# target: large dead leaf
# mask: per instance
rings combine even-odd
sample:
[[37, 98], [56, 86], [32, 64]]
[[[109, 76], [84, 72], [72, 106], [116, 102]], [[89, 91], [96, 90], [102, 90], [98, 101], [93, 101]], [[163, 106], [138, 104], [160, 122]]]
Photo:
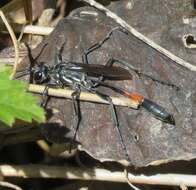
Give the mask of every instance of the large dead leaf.
[[[119, 58], [128, 62], [149, 75], [161, 80], [173, 83], [182, 89], [179, 91], [145, 78], [140, 78], [133, 72], [133, 81], [111, 82], [116, 86], [120, 86], [132, 91], [136, 91], [164, 106], [169, 112], [173, 113], [176, 121], [176, 126], [172, 126], [164, 123], [156, 119], [150, 114], [144, 110], [135, 110], [119, 107], [117, 109], [121, 129], [129, 154], [131, 164], [138, 167], [145, 166], [149, 164], [158, 164], [174, 160], [188, 160], [196, 157], [196, 95], [196, 78], [194, 73], [180, 66], [173, 62], [131, 35], [129, 37], [122, 33], [116, 32], [113, 37], [98, 50], [89, 56], [91, 64], [104, 64], [111, 57]], [[180, 37], [187, 31], [192, 30], [187, 26], [182, 24], [182, 17], [178, 17], [184, 9], [182, 5], [185, 1], [180, 0], [172, 1], [166, 0], [161, 3], [157, 0], [151, 0], [143, 2], [136, 0], [132, 10], [127, 9], [127, 1], [113, 3], [110, 8], [130, 23], [135, 26], [143, 33], [175, 54], [193, 63], [196, 56], [194, 52], [184, 48]], [[82, 54], [84, 50], [104, 37], [109, 30], [115, 26], [113, 22], [101, 13], [97, 11], [98, 17], [81, 12], [85, 10], [95, 11], [95, 9], [89, 8], [82, 8], [74, 12], [68, 17], [60, 22], [53, 33], [47, 38], [43, 42], [33, 53], [36, 56], [44, 44], [49, 43], [39, 60], [51, 65], [54, 64], [55, 47], [59, 47], [66, 41], [62, 59], [74, 61], [82, 61]], [[81, 144], [83, 149], [96, 158], [100, 160], [114, 160], [119, 161], [125, 159], [124, 153], [121, 146], [117, 132], [112, 122], [109, 106], [85, 102], [81, 102], [82, 120], [77, 139]], [[53, 127], [44, 128], [45, 135], [50, 139], [56, 142], [65, 142], [65, 137], [69, 137], [73, 134], [74, 122], [72, 104], [71, 100], [52, 98], [47, 107], [55, 110], [48, 122], [53, 123], [59, 122], [60, 128], [66, 127], [70, 131], [65, 134], [56, 130], [51, 130]]]

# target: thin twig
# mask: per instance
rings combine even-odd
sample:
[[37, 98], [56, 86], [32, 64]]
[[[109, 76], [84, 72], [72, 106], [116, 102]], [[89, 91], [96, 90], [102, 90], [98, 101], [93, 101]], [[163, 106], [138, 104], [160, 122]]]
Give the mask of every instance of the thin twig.
[[5, 187], [10, 189], [21, 190], [22, 190], [22, 188], [16, 185], [9, 182], [1, 181], [0, 182], [0, 186]]
[[99, 3], [93, 0], [79, 0], [85, 2], [90, 5], [105, 13], [106, 15], [107, 16], [111, 18], [120, 25], [127, 30], [133, 35], [159, 52], [169, 58], [173, 61], [182, 66], [185, 67], [190, 70], [195, 71], [196, 71], [196, 66], [193, 65], [179, 57], [173, 54], [169, 51], [157, 44], [139, 32], [134, 28], [128, 24], [128, 23], [111, 11]]
[[[12, 177], [35, 178], [61, 178], [75, 180], [94, 180], [101, 181], [120, 182], [127, 183], [127, 180], [125, 176], [123, 171], [112, 171], [104, 169], [96, 168], [90, 169], [79, 168], [67, 166], [56, 166], [36, 165], [0, 165], [0, 172], [2, 176], [7, 177]], [[174, 174], [167, 174], [145, 175], [134, 175], [130, 173], [128, 175], [129, 180], [131, 183], [140, 184], [163, 185], [175, 186], [179, 186], [182, 184], [188, 187], [196, 187], [196, 175]]]
[[[23, 30], [23, 33], [26, 34], [44, 35], [49, 35], [54, 29], [54, 27], [39, 26], [29, 25], [25, 25], [25, 26], [21, 24], [11, 23], [12, 27], [16, 33], [21, 33], [21, 30]], [[6, 30], [5, 29], [4, 26], [0, 23], [1, 32], [2, 31]]]
[[[134, 108], [132, 109], [137, 109], [139, 105], [139, 103], [138, 102], [133, 100], [129, 98], [123, 97], [111, 97], [112, 100], [114, 105], [124, 106]], [[73, 90], [64, 88], [65, 89], [57, 89], [49, 88], [48, 93], [49, 96], [61, 97], [65, 97], [66, 98], [72, 99], [72, 98], [71, 94], [74, 92]], [[102, 99], [97, 95], [92, 93], [85, 92], [81, 92], [79, 100], [94, 102], [108, 104], [108, 102]], [[36, 85], [29, 85], [28, 91], [35, 93], [43, 94], [45, 87], [46, 86]]]
[[18, 42], [14, 33], [11, 26], [10, 25], [7, 20], [3, 12], [0, 10], [0, 16], [2, 19], [10, 35], [13, 42], [15, 53], [15, 60], [12, 74], [10, 75], [10, 79], [12, 79], [16, 72], [17, 65], [19, 61], [19, 51]]
[[130, 186], [132, 188], [135, 190], [141, 190], [134, 185], [132, 183], [129, 179], [128, 174], [127, 168], [126, 167], [124, 171], [125, 177], [127, 180], [127, 182]]
[[42, 35], [48, 35], [55, 29], [52, 27], [39, 26], [27, 25], [25, 26], [24, 26], [23, 30], [24, 30], [23, 32], [27, 34], [31, 34]]

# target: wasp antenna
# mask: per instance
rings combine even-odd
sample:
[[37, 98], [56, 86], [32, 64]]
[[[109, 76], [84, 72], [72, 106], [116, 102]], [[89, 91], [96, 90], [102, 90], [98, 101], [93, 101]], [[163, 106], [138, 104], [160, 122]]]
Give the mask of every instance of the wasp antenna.
[[20, 72], [19, 75], [17, 75], [16, 74], [15, 79], [17, 79], [30, 74], [30, 70], [25, 70], [27, 71], [23, 70], [25, 71], [18, 71]]
[[[45, 48], [48, 44], [49, 43], [45, 43], [42, 47], [38, 55], [35, 57], [34, 62], [38, 61], [37, 60], [43, 52]], [[40, 62], [41, 65], [43, 62]]]
[[31, 65], [33, 64], [35, 60], [34, 59], [32, 55], [30, 46], [28, 45], [29, 44], [25, 42], [25, 45], [27, 49], [28, 55]]
[[31, 71], [28, 69], [23, 69], [21, 70], [17, 70], [16, 73], [22, 73], [20, 72]]

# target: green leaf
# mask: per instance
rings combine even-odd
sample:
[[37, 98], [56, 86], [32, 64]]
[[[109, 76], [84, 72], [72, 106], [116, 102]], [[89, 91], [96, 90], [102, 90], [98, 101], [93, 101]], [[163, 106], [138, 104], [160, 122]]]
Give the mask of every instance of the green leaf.
[[15, 119], [19, 119], [24, 121], [31, 122], [34, 120], [38, 122], [44, 122], [45, 120], [45, 114], [43, 109], [37, 105], [38, 99], [38, 98], [27, 92], [27, 84], [21, 81], [17, 80], [9, 80], [9, 77], [11, 73], [11, 68], [7, 67], [3, 66], [5, 67], [0, 67], [0, 120], [11, 127], [15, 120]]

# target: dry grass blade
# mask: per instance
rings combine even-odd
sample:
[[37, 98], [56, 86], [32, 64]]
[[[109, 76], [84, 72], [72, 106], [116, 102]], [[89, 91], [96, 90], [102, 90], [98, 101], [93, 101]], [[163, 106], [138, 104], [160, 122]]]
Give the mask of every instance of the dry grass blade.
[[17, 65], [19, 61], [19, 51], [18, 42], [15, 35], [13, 30], [6, 18], [4, 14], [0, 8], [0, 16], [2, 19], [10, 35], [13, 42], [15, 53], [15, 59], [13, 71], [10, 77], [11, 80], [14, 76], [16, 72]]
[[129, 179], [127, 168], [125, 168], [124, 171], [125, 176], [127, 180], [127, 182], [130, 186], [132, 188], [135, 190], [141, 190], [134, 185], [132, 183]]
[[1, 181], [0, 180], [0, 185], [1, 187], [5, 187], [9, 189], [21, 190], [23, 189], [18, 186], [9, 182]]

